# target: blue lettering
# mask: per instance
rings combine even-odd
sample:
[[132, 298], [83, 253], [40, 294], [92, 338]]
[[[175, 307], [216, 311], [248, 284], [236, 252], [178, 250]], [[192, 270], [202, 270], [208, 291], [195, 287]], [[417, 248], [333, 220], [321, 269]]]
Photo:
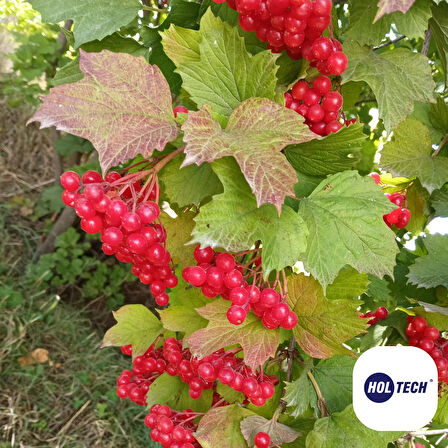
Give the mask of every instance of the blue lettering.
[[425, 382], [421, 382], [420, 385], [418, 393], [426, 393], [427, 385], [429, 383]]

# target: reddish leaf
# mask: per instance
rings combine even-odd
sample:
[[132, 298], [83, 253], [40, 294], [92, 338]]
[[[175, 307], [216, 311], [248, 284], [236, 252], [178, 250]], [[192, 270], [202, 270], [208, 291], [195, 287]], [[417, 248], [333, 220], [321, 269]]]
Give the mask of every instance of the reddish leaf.
[[246, 417], [253, 415], [252, 412], [238, 405], [228, 406], [213, 408], [202, 418], [194, 435], [203, 448], [248, 448], [240, 429], [240, 423]]
[[266, 432], [271, 437], [271, 444], [281, 446], [285, 443], [290, 443], [297, 439], [300, 435], [300, 433], [289, 427], [280, 423], [275, 420], [268, 420], [260, 416], [250, 416], [241, 421], [241, 431], [249, 446], [253, 446], [255, 435], [259, 432]]
[[113, 166], [133, 158], [139, 154], [149, 158], [155, 148], [161, 152], [167, 143], [176, 138], [178, 131], [172, 112], [171, 96], [168, 84], [158, 67], [150, 65], [142, 58], [123, 53], [115, 53], [105, 50], [100, 53], [87, 53], [81, 50], [80, 59], [80, 68], [84, 75], [83, 79], [74, 83], [62, 85], [51, 89], [49, 94], [44, 97], [42, 105], [28, 122], [41, 121], [41, 128], [54, 126], [58, 129], [84, 138], [92, 142], [99, 154], [100, 163], [104, 172]]
[[297, 174], [281, 151], [287, 145], [309, 141], [315, 137], [303, 122], [303, 118], [295, 112], [267, 99], [251, 98], [242, 103], [232, 112], [225, 130], [213, 119], [211, 107], [204, 105], [198, 112], [190, 112], [187, 120], [182, 127], [184, 134], [184, 140], [187, 144], [185, 150], [186, 156], [183, 166], [195, 163], [199, 165], [205, 162], [211, 162], [226, 156], [233, 156], [239, 164], [240, 168], [257, 199], [258, 207], [264, 203], [273, 203], [279, 212], [286, 196], [295, 196], [293, 187], [297, 182]]
[[386, 14], [390, 14], [394, 12], [399, 11], [405, 14], [411, 7], [416, 0], [378, 0], [378, 7], [379, 9], [375, 18], [374, 22], [378, 21], [380, 18]]
[[356, 310], [361, 302], [353, 300], [328, 300], [324, 295], [321, 285], [311, 277], [294, 274], [288, 277], [288, 303], [298, 317], [298, 323], [293, 331], [298, 343], [306, 353], [315, 358], [330, 358], [334, 355], [339, 354], [348, 355], [352, 353], [343, 346], [344, 342], [365, 331], [367, 323], [365, 319], [360, 319]]
[[261, 320], [252, 313], [249, 313], [244, 323], [238, 326], [231, 324], [226, 317], [226, 313], [230, 303], [222, 300], [217, 300], [201, 308], [196, 311], [209, 322], [207, 327], [196, 331], [188, 337], [187, 341], [192, 352], [197, 356], [201, 358], [206, 356], [219, 349], [237, 344], [241, 345], [244, 351], [244, 359], [246, 364], [254, 370], [261, 365], [269, 358], [275, 356], [276, 350], [280, 342], [280, 330], [268, 330], [262, 325]]

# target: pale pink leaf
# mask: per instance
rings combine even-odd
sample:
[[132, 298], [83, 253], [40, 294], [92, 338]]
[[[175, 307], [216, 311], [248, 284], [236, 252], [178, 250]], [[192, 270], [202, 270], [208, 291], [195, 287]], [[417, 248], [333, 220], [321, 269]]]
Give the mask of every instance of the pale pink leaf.
[[99, 53], [87, 53], [81, 50], [80, 59], [80, 68], [84, 75], [80, 81], [55, 87], [43, 99], [43, 104], [28, 122], [39, 121], [42, 128], [54, 126], [58, 129], [81, 137], [91, 141], [98, 152], [102, 169], [105, 173], [110, 167], [127, 161], [141, 154], [145, 157], [149, 157], [154, 149], [162, 151], [167, 143], [176, 138], [178, 131], [173, 115], [169, 86], [158, 67], [148, 64], [143, 58], [124, 53], [115, 53], [105, 50]]
[[192, 352], [196, 356], [202, 358], [222, 348], [238, 344], [244, 349], [244, 360], [247, 365], [253, 369], [255, 369], [264, 363], [269, 357], [274, 357], [278, 346], [281, 341], [280, 330], [268, 330], [262, 325], [261, 320], [252, 313], [248, 314], [245, 322], [240, 325], [236, 326], [232, 324], [227, 320], [226, 313], [229, 307], [229, 303], [221, 300], [217, 300], [201, 308], [196, 309], [201, 316], [209, 321], [207, 327], [197, 330], [188, 337], [187, 341]]
[[281, 151], [288, 145], [306, 142], [316, 137], [303, 122], [303, 118], [295, 112], [267, 99], [257, 98], [250, 98], [236, 107], [230, 116], [226, 128], [223, 130], [218, 122], [213, 119], [211, 107], [204, 105], [198, 112], [190, 112], [186, 121], [183, 126], [186, 156], [183, 166], [195, 163], [198, 165], [228, 156], [234, 156], [245, 178], [256, 197], [258, 206], [267, 203], [274, 204], [279, 212], [286, 196], [294, 196], [294, 186], [297, 182], [297, 174]]
[[374, 21], [375, 22], [385, 15], [398, 11], [402, 12], [404, 14], [409, 10], [415, 1], [416, 0], [378, 0], [378, 8], [379, 8]]

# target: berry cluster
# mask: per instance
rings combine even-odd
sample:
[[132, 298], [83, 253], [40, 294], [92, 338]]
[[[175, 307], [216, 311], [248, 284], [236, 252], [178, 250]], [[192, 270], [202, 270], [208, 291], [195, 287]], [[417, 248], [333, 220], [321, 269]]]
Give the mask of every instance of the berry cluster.
[[421, 348], [423, 350], [429, 353], [434, 360], [438, 370], [439, 381], [442, 381], [448, 384], [448, 340], [441, 337], [438, 329], [432, 326], [428, 326], [425, 318], [419, 316], [413, 317], [408, 315], [407, 319], [408, 323], [406, 329], [406, 334], [408, 338], [409, 345]]
[[[239, 325], [244, 322], [250, 310], [261, 319], [266, 329], [275, 329], [280, 326], [286, 329], [291, 329], [295, 327], [298, 321], [297, 316], [284, 301], [284, 296], [263, 281], [263, 276], [261, 272], [261, 257], [252, 258], [248, 265], [244, 266], [236, 261], [234, 256], [229, 253], [222, 253], [216, 252], [210, 247], [201, 248], [197, 246], [194, 251], [194, 256], [198, 264], [184, 269], [182, 275], [185, 281], [201, 289], [205, 297], [214, 298], [219, 295], [232, 303], [227, 312], [227, 320], [234, 325]], [[257, 275], [260, 281], [257, 284]], [[253, 263], [254, 269], [250, 268]], [[252, 279], [252, 283], [247, 281]]]
[[60, 180], [64, 190], [62, 198], [65, 204], [74, 208], [81, 221], [81, 226], [84, 231], [90, 234], [101, 232], [102, 248], [106, 255], [115, 255], [119, 261], [133, 264], [132, 272], [144, 284], [149, 285], [158, 306], [167, 306], [169, 299], [165, 289], [175, 287], [178, 281], [170, 265], [171, 259], [170, 253], [166, 250], [166, 231], [159, 219], [160, 210], [157, 202], [151, 201], [158, 199], [158, 186], [156, 181], [149, 179], [143, 186], [138, 178], [141, 174], [129, 174], [123, 177], [118, 172], [109, 172], [104, 180], [98, 172], [89, 170], [81, 178], [77, 173], [70, 171], [63, 173]]
[[[243, 360], [235, 356], [239, 349], [226, 351], [222, 349], [200, 360], [192, 357], [191, 352], [187, 349], [182, 350], [182, 342], [172, 338], [167, 338], [164, 342], [162, 347], [156, 349], [151, 345], [144, 355], [136, 357], [133, 361], [133, 371], [124, 370], [117, 380], [117, 395], [121, 398], [129, 398], [138, 405], [144, 405], [146, 401], [146, 395], [151, 385], [159, 375], [165, 372], [172, 376], [177, 376], [190, 387], [189, 394], [194, 399], [198, 399], [201, 395], [203, 390], [213, 389], [217, 380], [231, 387], [235, 390], [241, 392], [256, 406], [263, 406], [267, 400], [273, 396], [275, 391], [274, 385], [278, 382], [278, 377], [265, 375], [260, 372], [254, 372], [244, 364]], [[132, 349], [128, 346], [124, 346], [121, 351], [125, 354], [132, 354]]]
[[403, 205], [406, 200], [406, 196], [400, 193], [394, 193], [390, 194], [386, 193], [386, 195], [391, 202], [399, 207], [390, 213], [383, 216], [385, 222], [390, 228], [393, 225], [400, 229], [405, 228], [409, 222], [411, 218], [411, 212], [406, 207], [407, 203], [403, 208]]
[[310, 85], [304, 80], [297, 81], [290, 91], [285, 93], [285, 106], [305, 117], [305, 123], [309, 126], [312, 131], [318, 135], [323, 136], [339, 131], [343, 126], [339, 120], [339, 116], [343, 101], [342, 95], [339, 92], [331, 90], [332, 86], [331, 80], [326, 76], [318, 76]]
[[256, 447], [259, 448], [269, 448], [269, 447], [271, 443], [271, 439], [268, 433], [264, 432], [259, 432], [255, 435], [254, 442]]
[[192, 409], [187, 409], [182, 412], [178, 412], [165, 405], [156, 404], [151, 407], [150, 413], [146, 415], [144, 422], [147, 427], [151, 429], [150, 437], [153, 441], [158, 442], [165, 448], [201, 448], [193, 435], [197, 427], [194, 420], [198, 415]]
[[384, 307], [380, 307], [379, 306], [375, 312], [368, 312], [364, 314], [360, 314], [359, 317], [362, 318], [369, 318], [368, 325], [372, 325], [376, 324], [379, 320], [385, 319], [388, 315], [388, 310]]
[[270, 50], [275, 53], [281, 53], [284, 49], [291, 58], [297, 60], [302, 58], [306, 59], [324, 75], [340, 75], [347, 69], [347, 56], [343, 53], [341, 44], [336, 40], [322, 36], [323, 32], [331, 24], [332, 0], [214, 0], [217, 4], [226, 1], [229, 7], [239, 12], [239, 23], [242, 29], [248, 32], [255, 31], [258, 38], [263, 42], [267, 42]]

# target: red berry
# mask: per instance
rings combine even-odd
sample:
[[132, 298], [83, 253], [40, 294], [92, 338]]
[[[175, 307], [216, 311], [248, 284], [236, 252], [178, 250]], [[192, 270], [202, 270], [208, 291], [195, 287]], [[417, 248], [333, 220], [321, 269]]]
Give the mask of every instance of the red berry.
[[384, 307], [378, 307], [375, 313], [375, 316], [379, 319], [385, 319], [388, 315], [388, 310]]
[[268, 434], [264, 432], [259, 432], [255, 435], [254, 442], [256, 447], [259, 448], [269, 448], [271, 441], [269, 434]]
[[272, 15], [280, 15], [286, 12], [290, 4], [289, 0], [267, 0], [267, 6]]
[[380, 176], [378, 173], [370, 173], [369, 176], [374, 179], [376, 185], [380, 184], [381, 181]]
[[330, 15], [332, 10], [332, 0], [316, 0], [313, 4], [313, 14], [319, 16], [321, 16]]
[[228, 310], [226, 314], [229, 322], [234, 325], [239, 325], [243, 323], [246, 318], [247, 314], [247, 312], [240, 306], [232, 305]]
[[186, 107], [182, 106], [177, 106], [173, 108], [173, 113], [175, 118], [177, 118], [178, 114], [181, 113], [188, 113], [189, 111]]
[[209, 246], [202, 248], [201, 248], [199, 244], [195, 249], [194, 252], [194, 257], [198, 263], [209, 263], [213, 260], [214, 256], [214, 250], [210, 247]]
[[98, 216], [94, 216], [91, 218], [85, 218], [81, 220], [81, 227], [86, 233], [93, 234], [100, 232], [102, 230], [103, 224], [102, 218]]
[[74, 192], [79, 188], [80, 184], [80, 176], [76, 173], [72, 171], [65, 171], [60, 177], [60, 182], [62, 187], [66, 190], [70, 192]]
[[429, 353], [434, 347], [434, 342], [431, 340], [427, 339], [423, 339], [419, 341], [418, 347]]
[[296, 314], [292, 311], [290, 311], [288, 315], [281, 323], [281, 327], [288, 330], [292, 329], [296, 326], [298, 322], [298, 318]]
[[224, 272], [228, 272], [233, 270], [235, 266], [235, 261], [234, 257], [230, 254], [226, 253], [221, 253], [217, 255], [215, 263], [216, 263], [216, 266]]
[[418, 316], [413, 319], [412, 323], [417, 333], [422, 333], [425, 329], [427, 327], [427, 323], [425, 318]]
[[72, 207], [73, 207], [79, 195], [75, 192], [71, 192], [66, 190], [65, 189], [62, 195], [62, 201], [63, 201], [65, 205]]
[[312, 47], [312, 54], [314, 59], [321, 60], [327, 60], [333, 51], [333, 45], [331, 39], [327, 37], [320, 37], [313, 42]]
[[321, 99], [321, 96], [315, 91], [311, 89], [309, 89], [305, 94], [303, 100], [305, 105], [306, 104], [307, 106], [311, 106], [317, 104], [318, 104]]
[[224, 284], [227, 288], [232, 289], [238, 287], [242, 284], [243, 280], [243, 278], [242, 273], [235, 269], [226, 274], [224, 278]]
[[325, 113], [325, 112], [321, 105], [317, 104], [315, 104], [310, 107], [309, 108], [306, 115], [309, 120], [314, 123], [315, 122], [319, 122], [323, 120]]
[[334, 52], [328, 57], [327, 62], [328, 71], [333, 75], [340, 75], [346, 71], [348, 64], [348, 59], [346, 55], [341, 51], [336, 51], [338, 52]]
[[406, 208], [402, 208], [404, 209], [399, 209], [399, 213], [398, 218], [396, 223], [396, 227], [401, 229], [406, 227], [409, 222], [411, 217], [411, 212]]
[[439, 338], [440, 334], [438, 329], [435, 327], [431, 326], [424, 328], [423, 337], [426, 339], [433, 340], [433, 341]]
[[333, 91], [332, 92], [328, 92], [323, 98], [322, 103], [323, 108], [327, 111], [332, 111], [336, 112], [341, 108], [343, 103], [343, 99], [340, 93]]
[[326, 134], [329, 134], [338, 132], [343, 126], [340, 122], [335, 120], [326, 124], [325, 130]]
[[400, 207], [403, 205], [404, 199], [403, 195], [399, 193], [391, 193], [393, 194], [388, 194], [386, 195], [390, 201], [399, 207]]
[[192, 266], [185, 268], [182, 273], [183, 278], [187, 283], [191, 283], [192, 285], [197, 287], [202, 286], [205, 282], [207, 278], [207, 275], [204, 269], [198, 266]]
[[324, 76], [320, 76], [316, 78], [315, 78], [313, 82], [313, 89], [317, 92], [322, 96], [328, 93], [331, 89], [332, 84], [330, 79], [328, 77]]
[[83, 174], [82, 179], [83, 184], [100, 183], [104, 180], [102, 178], [101, 175], [97, 172], [92, 170], [88, 170]]
[[295, 99], [299, 101], [304, 99], [305, 95], [310, 89], [306, 81], [302, 80], [295, 83], [292, 89], [292, 95]]

